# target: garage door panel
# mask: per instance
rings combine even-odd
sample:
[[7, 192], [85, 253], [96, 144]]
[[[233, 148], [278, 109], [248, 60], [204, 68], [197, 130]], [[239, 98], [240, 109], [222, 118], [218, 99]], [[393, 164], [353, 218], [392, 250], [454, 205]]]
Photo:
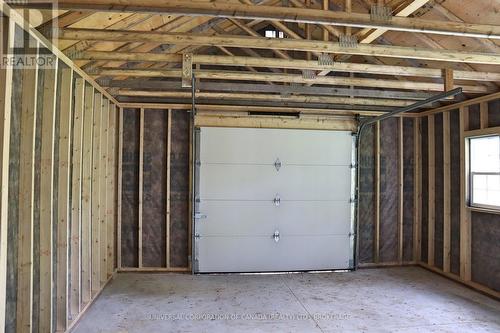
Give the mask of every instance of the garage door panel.
[[210, 128], [201, 128], [201, 144], [200, 155], [202, 163], [220, 163], [265, 164], [272, 165], [278, 157], [283, 164], [320, 165], [339, 165], [351, 160], [352, 148], [352, 136], [349, 132], [333, 131], [322, 131], [286, 130], [258, 129]]
[[272, 202], [252, 201], [206, 201], [200, 203], [200, 211], [207, 217], [199, 221], [197, 232], [205, 236], [240, 236], [244, 235], [259, 236], [265, 236], [272, 235], [276, 229], [284, 235], [321, 235], [328, 234], [347, 235], [350, 231], [350, 226], [345, 221], [349, 221], [351, 205], [345, 203], [326, 201], [308, 201], [282, 202], [278, 208]]
[[200, 179], [201, 200], [272, 200], [277, 193], [282, 200], [340, 200], [348, 202], [350, 198], [350, 186], [351, 168], [344, 166], [325, 166], [321, 167], [311, 166], [291, 166], [283, 167], [278, 173], [273, 167], [260, 165], [216, 165], [210, 164], [201, 166]]
[[228, 266], [234, 272], [252, 272], [275, 271], [344, 269], [349, 269], [350, 252], [348, 236], [313, 236], [287, 237], [283, 236], [277, 243], [270, 237], [203, 237], [198, 239], [199, 267], [200, 272], [228, 272]]

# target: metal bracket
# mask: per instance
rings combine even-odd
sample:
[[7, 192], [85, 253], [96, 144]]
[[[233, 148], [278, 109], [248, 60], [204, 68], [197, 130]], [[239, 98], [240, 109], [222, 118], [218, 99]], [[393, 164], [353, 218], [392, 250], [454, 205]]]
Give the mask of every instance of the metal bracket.
[[311, 70], [304, 70], [303, 69], [302, 74], [303, 79], [308, 80], [315, 80], [317, 76], [315, 71]]
[[324, 53], [320, 53], [322, 54], [318, 55], [318, 65], [320, 66], [324, 66], [333, 67], [334, 65], [334, 60], [332, 56], [328, 54]]
[[350, 48], [357, 48], [358, 46], [358, 41], [356, 37], [357, 36], [349, 35], [341, 35], [339, 38], [339, 43], [341, 47]]
[[[197, 232], [194, 236], [195, 239], [197, 240], [201, 238], [201, 235], [198, 233]], [[195, 259], [196, 260], [198, 260], [197, 256]]]
[[280, 235], [279, 230], [277, 230], [273, 233], [272, 237], [276, 243], [278, 243], [280, 239]]
[[281, 199], [279, 195], [280, 194], [276, 194], [275, 198], [273, 200], [274, 205], [277, 207], [279, 207], [281, 203]]
[[192, 70], [193, 62], [193, 54], [191, 53], [185, 53], [187, 54], [183, 54], [182, 67], [182, 87], [185, 88], [192, 87], [193, 83], [193, 68]]
[[206, 219], [207, 217], [207, 215], [200, 213], [195, 213], [195, 214], [194, 218], [199, 220], [200, 219]]
[[371, 5], [370, 17], [372, 21], [384, 22], [389, 22], [392, 18], [392, 9], [389, 7], [376, 4]]
[[279, 158], [277, 158], [274, 164], [275, 167], [278, 172], [281, 168], [282, 166], [282, 163]]

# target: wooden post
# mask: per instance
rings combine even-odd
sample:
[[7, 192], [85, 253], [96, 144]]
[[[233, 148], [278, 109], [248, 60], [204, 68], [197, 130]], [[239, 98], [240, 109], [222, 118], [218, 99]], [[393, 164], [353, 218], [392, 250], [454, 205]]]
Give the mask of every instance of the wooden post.
[[82, 254], [81, 263], [82, 267], [81, 272], [82, 289], [81, 293], [82, 303], [82, 307], [89, 303], [92, 297], [91, 288], [91, 273], [92, 269], [91, 265], [92, 243], [91, 239], [92, 229], [92, 156], [94, 109], [94, 101], [95, 89], [90, 85], [86, 85], [85, 92], [85, 103], [83, 119], [83, 131], [82, 184], [82, 236], [81, 240], [82, 248]]
[[107, 202], [108, 190], [106, 186], [107, 184], [107, 172], [108, 140], [109, 106], [110, 100], [104, 97], [101, 102], [102, 107], [101, 112], [100, 143], [100, 161], [99, 184], [100, 197], [99, 212], [99, 219], [100, 221], [99, 226], [100, 242], [99, 246], [100, 260], [100, 287], [103, 287], [107, 280], [107, 233]]
[[32, 329], [33, 281], [33, 258], [34, 198], [34, 190], [35, 138], [37, 109], [36, 100], [38, 77], [38, 67], [34, 68], [26, 68], [22, 70], [22, 95], [20, 153], [19, 206], [18, 252], [18, 274], [17, 305], [17, 329], [20, 331], [28, 331]]
[[422, 205], [421, 182], [422, 178], [421, 173], [422, 168], [421, 157], [421, 134], [420, 130], [421, 124], [421, 118], [414, 119], [414, 191], [414, 217], [413, 234], [414, 238], [413, 249], [413, 257], [415, 262], [421, 261], [421, 227]]
[[142, 235], [143, 201], [143, 184], [144, 152], [144, 110], [142, 107], [140, 110], [140, 134], [139, 157], [139, 197], [138, 210], [139, 208], [138, 217], [138, 256], [139, 268], [143, 267], [142, 260], [142, 239], [143, 235]]
[[102, 107], [102, 94], [97, 92], [94, 95], [94, 110], [93, 133], [93, 137], [92, 178], [92, 211], [91, 234], [92, 250], [91, 248], [92, 257], [91, 255], [92, 268], [91, 289], [93, 298], [97, 294], [100, 289], [100, 255], [99, 251], [100, 247], [100, 215], [99, 211], [100, 203], [100, 189], [99, 184], [101, 168], [100, 150], [101, 142], [100, 138], [101, 129]]
[[[0, 200], [0, 328], [3, 329], [5, 324], [7, 269], [7, 251], [8, 229], [8, 199], [9, 177], [10, 130], [11, 113], [12, 81], [13, 72], [12, 67], [6, 67], [0, 66], [0, 148], [1, 150], [0, 155], [2, 159], [0, 165], [1, 189]], [[0, 21], [2, 29], [0, 49], [2, 57], [14, 48], [14, 40], [15, 24], [4, 16]]]
[[460, 198], [460, 261], [460, 276], [463, 281], [471, 281], [471, 216], [470, 211], [468, 208], [468, 200], [467, 196], [468, 188], [468, 145], [467, 145], [464, 132], [469, 129], [469, 107], [460, 107], [460, 163], [461, 167], [460, 172], [460, 185], [461, 189]]
[[430, 115], [428, 118], [428, 194], [428, 263], [430, 266], [434, 266], [435, 260], [435, 247], [434, 243], [435, 227], [435, 122], [434, 115]]
[[71, 284], [69, 302], [70, 300], [70, 320], [75, 319], [80, 311], [81, 297], [81, 266], [80, 261], [81, 233], [81, 210], [82, 170], [82, 154], [83, 132], [83, 111], [84, 113], [85, 84], [84, 80], [80, 78], [75, 79], [73, 126], [72, 167], [72, 173], [71, 228], [71, 243], [70, 270]]
[[172, 110], [169, 109], [168, 112], [167, 135], [167, 169], [166, 182], [167, 180], [166, 189], [166, 234], [166, 267], [170, 269], [170, 225], [171, 203], [170, 197], [171, 187], [170, 177], [171, 175], [171, 130], [172, 114]]
[[380, 149], [380, 122], [377, 122], [375, 129], [376, 129], [375, 134], [375, 224], [374, 233], [375, 231], [374, 240], [374, 262], [377, 263], [379, 262], [379, 253], [380, 249], [379, 245], [380, 239], [380, 174], [381, 170], [380, 157], [381, 150]]
[[120, 108], [118, 118], [119, 116], [119, 123], [118, 146], [118, 175], [117, 179], [118, 183], [117, 195], [118, 193], [117, 208], [117, 267], [118, 269], [122, 268], [121, 254], [121, 250], [122, 218], [122, 170], [123, 148], [123, 108]]
[[443, 272], [450, 272], [451, 258], [451, 198], [450, 200], [451, 192], [451, 166], [450, 162], [451, 158], [450, 145], [450, 112], [444, 112], [443, 115], [443, 206]]
[[58, 72], [57, 67], [58, 61], [54, 57], [56, 66], [54, 69], [46, 69], [44, 78], [43, 87], [42, 121], [40, 187], [40, 299], [39, 330], [45, 332], [51, 332], [53, 328], [52, 316], [53, 312], [52, 304], [52, 300], [54, 293], [53, 274], [53, 243], [55, 240], [52, 232], [55, 221], [54, 220], [53, 194], [54, 188], [54, 159], [56, 108], [56, 94], [58, 87]]
[[453, 69], [449, 68], [447, 68], [443, 70], [444, 92], [445, 91], [449, 91], [453, 89], [454, 89], [454, 76]]
[[65, 331], [68, 326], [68, 310], [67, 306], [68, 292], [68, 240], [69, 234], [68, 227], [68, 223], [70, 215], [70, 204], [69, 200], [70, 192], [70, 158], [71, 154], [70, 145], [70, 141], [72, 130], [71, 124], [72, 120], [73, 73], [73, 70], [69, 68], [63, 68], [60, 86], [60, 115], [59, 150], [58, 210], [57, 245], [57, 313], [56, 318], [57, 322], [56, 331]]

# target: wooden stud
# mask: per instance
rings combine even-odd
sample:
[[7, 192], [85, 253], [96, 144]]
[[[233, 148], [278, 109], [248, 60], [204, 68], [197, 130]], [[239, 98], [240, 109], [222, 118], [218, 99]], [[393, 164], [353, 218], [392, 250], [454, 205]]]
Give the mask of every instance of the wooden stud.
[[445, 68], [443, 71], [444, 91], [449, 91], [453, 89], [454, 89], [454, 74], [453, 69], [449, 68]]
[[108, 165], [107, 161], [108, 151], [108, 138], [109, 106], [110, 100], [104, 97], [101, 102], [102, 107], [101, 112], [100, 144], [100, 161], [99, 184], [100, 197], [99, 212], [99, 226], [100, 242], [99, 246], [100, 258], [100, 288], [102, 288], [108, 279], [107, 268], [107, 263], [108, 259], [107, 254], [107, 210], [107, 198], [108, 194], [107, 183], [107, 171]]
[[374, 262], [377, 263], [379, 262], [380, 243], [380, 193], [380, 184], [381, 162], [380, 135], [380, 121], [375, 124], [375, 210], [374, 247]]
[[75, 81], [74, 94], [73, 131], [72, 162], [72, 171], [71, 224], [71, 228], [70, 245], [71, 249], [70, 264], [70, 278], [71, 283], [69, 299], [70, 303], [70, 319], [72, 320], [79, 314], [81, 307], [81, 235], [81, 212], [82, 170], [82, 161], [83, 153], [82, 149], [83, 139], [83, 122], [85, 89], [85, 84], [84, 80], [76, 77]]
[[114, 247], [115, 238], [114, 240], [115, 204], [116, 195], [115, 190], [115, 178], [114, 174], [116, 167], [115, 168], [116, 136], [116, 105], [109, 103], [108, 126], [108, 131], [107, 135], [108, 139], [107, 172], [106, 187], [107, 191], [106, 204], [106, 214], [107, 236], [107, 278], [112, 276], [114, 269], [114, 258], [115, 254]]
[[487, 102], [484, 102], [480, 103], [480, 127], [481, 129], [485, 129], [489, 127], [489, 106]]
[[404, 221], [404, 149], [403, 142], [404, 138], [403, 125], [403, 118], [399, 118], [398, 121], [399, 129], [398, 134], [398, 261], [402, 263], [403, 261]]
[[139, 268], [143, 267], [142, 260], [142, 252], [143, 236], [142, 232], [143, 228], [142, 226], [143, 220], [143, 186], [144, 154], [144, 110], [142, 107], [140, 110], [140, 124], [139, 161], [139, 201], [138, 205], [139, 209], [138, 216], [138, 252]]
[[435, 258], [435, 247], [434, 243], [435, 229], [435, 120], [433, 115], [428, 117], [428, 263], [430, 266], [434, 266]]
[[19, 218], [18, 241], [18, 257], [17, 312], [17, 329], [21, 331], [27, 331], [32, 329], [32, 325], [33, 315], [32, 311], [33, 297], [33, 251], [34, 205], [34, 190], [35, 138], [37, 111], [36, 99], [38, 78], [38, 67], [34, 68], [29, 68], [23, 69], [22, 74], [23, 78], [22, 85], [22, 95], [20, 153], [19, 171], [20, 175], [19, 184]]
[[171, 143], [172, 121], [172, 110], [168, 110], [167, 135], [167, 168], [166, 183], [167, 181], [166, 188], [166, 267], [170, 268], [170, 231], [171, 209], [171, 200], [170, 196], [171, 190], [171, 179], [170, 181], [171, 173]]
[[467, 282], [471, 280], [471, 214], [468, 208], [468, 145], [464, 133], [469, 127], [469, 107], [460, 107], [460, 114], [460, 177], [460, 198], [460, 276], [462, 280]]
[[58, 87], [58, 60], [54, 69], [46, 69], [44, 77], [43, 88], [42, 121], [40, 187], [40, 278], [40, 299], [39, 330], [45, 332], [52, 331], [54, 324], [52, 320], [54, 287], [53, 280], [54, 273], [53, 268], [53, 242], [55, 241], [53, 233], [54, 219], [53, 195], [54, 187], [54, 154], [56, 110], [56, 94]]
[[413, 237], [413, 257], [415, 262], [421, 262], [421, 230], [422, 202], [421, 183], [422, 177], [421, 172], [422, 168], [421, 155], [421, 134], [420, 130], [421, 124], [421, 119], [414, 119], [414, 191], [414, 202]]
[[117, 188], [117, 196], [118, 194], [117, 203], [117, 260], [117, 268], [121, 269], [122, 265], [121, 256], [121, 250], [122, 220], [122, 190], [123, 154], [123, 108], [120, 108], [118, 118], [119, 123], [118, 144], [118, 159], [117, 163], [118, 167]]
[[82, 303], [82, 308], [91, 301], [92, 297], [91, 287], [92, 257], [92, 241], [91, 237], [92, 233], [92, 160], [93, 134], [94, 112], [94, 103], [95, 89], [90, 85], [86, 85], [85, 91], [84, 110], [83, 120], [84, 124], [82, 167], [82, 219], [81, 242], [82, 246], [81, 271], [81, 277], [82, 289], [81, 293]]
[[450, 131], [450, 113], [446, 111], [443, 115], [443, 206], [443, 259], [443, 272], [450, 272], [451, 258], [451, 181], [451, 172]]
[[[6, 294], [7, 278], [7, 252], [8, 230], [8, 204], [9, 170], [10, 136], [11, 107], [13, 68], [11, 67], [0, 66], [0, 150], [1, 161], [0, 166], [0, 179], [1, 183], [0, 202], [0, 328], [4, 329], [5, 323]], [[5, 17], [0, 19], [1, 29], [0, 49], [2, 57], [11, 50], [13, 49], [14, 45], [15, 23]]]
[[100, 149], [101, 145], [100, 134], [101, 130], [102, 108], [102, 94], [95, 91], [94, 98], [93, 144], [92, 169], [92, 221], [91, 225], [92, 257], [92, 269], [91, 286], [92, 296], [95, 297], [100, 289], [100, 250], [100, 215], [99, 211], [100, 203], [100, 189], [99, 184], [101, 168], [101, 154]]
[[68, 290], [69, 286], [68, 279], [68, 259], [69, 255], [68, 248], [70, 208], [70, 204], [69, 200], [71, 179], [70, 174], [71, 153], [70, 146], [70, 140], [72, 133], [72, 112], [73, 80], [73, 70], [65, 67], [62, 71], [62, 75], [60, 83], [60, 109], [59, 152], [58, 206], [57, 245], [57, 281], [56, 285], [57, 293], [57, 298], [56, 331], [65, 331], [68, 326]]

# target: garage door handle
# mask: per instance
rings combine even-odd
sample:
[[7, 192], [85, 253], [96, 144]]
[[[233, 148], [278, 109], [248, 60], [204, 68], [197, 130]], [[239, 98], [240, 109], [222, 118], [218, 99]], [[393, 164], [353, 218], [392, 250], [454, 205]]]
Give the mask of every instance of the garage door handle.
[[278, 207], [279, 205], [280, 207], [281, 199], [278, 194], [277, 194], [273, 200], [274, 205]]
[[280, 238], [280, 234], [278, 230], [276, 230], [272, 236], [272, 237], [276, 243], [279, 242]]

